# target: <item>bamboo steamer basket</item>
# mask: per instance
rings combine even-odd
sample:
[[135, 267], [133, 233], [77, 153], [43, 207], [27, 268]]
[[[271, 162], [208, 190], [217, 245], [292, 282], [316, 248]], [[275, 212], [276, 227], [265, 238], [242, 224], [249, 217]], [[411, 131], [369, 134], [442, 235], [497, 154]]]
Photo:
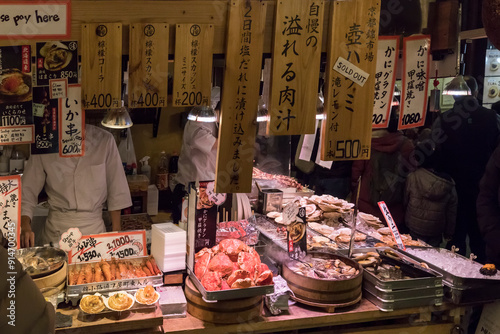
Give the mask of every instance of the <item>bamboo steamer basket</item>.
[[64, 262], [63, 266], [55, 272], [51, 274], [46, 276], [33, 279], [33, 280], [39, 289], [50, 287], [56, 287], [61, 291], [65, 288], [67, 276], [67, 264], [68, 263]]
[[299, 299], [313, 303], [324, 304], [329, 304], [346, 305], [358, 301], [362, 291], [362, 282], [363, 278], [362, 267], [355, 261], [343, 256], [328, 253], [310, 252], [309, 255], [317, 258], [338, 259], [350, 266], [355, 268], [360, 272], [350, 279], [336, 280], [318, 279], [309, 277], [296, 273], [289, 268], [285, 262], [283, 265], [283, 278], [287, 281], [290, 288]]
[[261, 316], [263, 309], [263, 297], [259, 296], [230, 300], [223, 300], [208, 303], [204, 301], [201, 294], [188, 277], [186, 280], [185, 289], [185, 293], [187, 301], [187, 311], [194, 317], [207, 322], [222, 324], [232, 324], [248, 322]]

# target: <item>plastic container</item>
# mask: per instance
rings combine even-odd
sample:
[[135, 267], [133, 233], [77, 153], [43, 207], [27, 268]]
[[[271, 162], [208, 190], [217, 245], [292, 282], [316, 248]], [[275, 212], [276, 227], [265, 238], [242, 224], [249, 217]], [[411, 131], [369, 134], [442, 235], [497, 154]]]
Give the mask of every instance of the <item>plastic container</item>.
[[131, 192], [148, 192], [149, 180], [145, 175], [142, 174], [138, 174], [140, 175], [127, 175], [127, 181]]
[[148, 161], [150, 158], [149, 156], [145, 156], [139, 161], [142, 163], [141, 170], [141, 174], [146, 175], [148, 178], [148, 180], [151, 180], [151, 166], [150, 166]]

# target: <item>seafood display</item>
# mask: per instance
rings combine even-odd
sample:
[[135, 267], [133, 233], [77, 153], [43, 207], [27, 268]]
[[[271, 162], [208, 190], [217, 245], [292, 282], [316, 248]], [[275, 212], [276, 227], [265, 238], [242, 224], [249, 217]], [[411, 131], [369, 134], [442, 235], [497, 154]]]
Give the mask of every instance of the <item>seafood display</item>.
[[153, 276], [162, 274], [156, 264], [154, 259], [151, 255], [150, 257], [143, 259], [142, 262], [131, 259], [127, 260], [117, 260], [113, 258], [111, 261], [107, 261], [101, 260], [100, 262], [92, 263], [86, 263], [79, 266], [79, 268], [74, 267], [69, 270], [69, 274], [68, 285], [77, 285], [102, 282], [125, 279], [137, 278]]
[[148, 285], [144, 288], [142, 288], [137, 291], [135, 295], [135, 299], [138, 303], [146, 305], [151, 305], [157, 302], [160, 297], [159, 293], [155, 291], [154, 287], [152, 285]]
[[287, 263], [288, 268], [294, 272], [304, 276], [317, 279], [334, 280], [340, 280], [349, 279], [359, 274], [359, 270], [347, 264], [343, 261], [339, 259], [318, 258], [318, 257], [307, 256], [301, 261], [292, 260]]
[[65, 252], [60, 249], [52, 247], [34, 247], [32, 248], [26, 248], [18, 249], [15, 255], [18, 261], [22, 264], [23, 268], [30, 276], [35, 277], [48, 274], [62, 267], [67, 257]]
[[311, 250], [321, 248], [325, 248], [331, 250], [336, 250], [338, 249], [337, 245], [328, 238], [323, 236], [318, 235], [314, 235], [308, 234], [307, 238], [308, 238], [307, 244], [308, 250]]
[[22, 72], [18, 69], [7, 69], [0, 72], [0, 101], [9, 102], [22, 102], [27, 101], [31, 99], [31, 83], [31, 76], [26, 74]]
[[[345, 227], [339, 224], [335, 224], [335, 227], [313, 222], [308, 223], [308, 225], [311, 229], [321, 234], [334, 241], [338, 244], [349, 244], [351, 235], [352, 232], [351, 228]], [[366, 241], [367, 237], [365, 234], [359, 232], [355, 232], [354, 239], [355, 242], [362, 242]]]
[[236, 239], [225, 239], [215, 246], [211, 248], [204, 248], [195, 254], [195, 261], [194, 274], [200, 281], [204, 288], [208, 291], [213, 291], [244, 288], [255, 286], [273, 285], [273, 276], [266, 264], [261, 263], [260, 256], [255, 249]]
[[248, 220], [244, 219], [245, 220], [235, 221], [220, 222], [217, 224], [216, 239], [217, 244], [222, 240], [231, 238], [232, 239], [238, 239], [242, 241], [248, 245], [255, 245], [258, 241], [259, 233], [252, 224], [250, 224]]
[[104, 299], [102, 295], [101, 295], [97, 293], [94, 295], [84, 295], [80, 302], [80, 309], [84, 312], [90, 314], [96, 314], [104, 310], [106, 307], [104, 303]]
[[51, 71], [58, 71], [64, 69], [70, 62], [72, 58], [73, 54], [66, 45], [60, 42], [48, 42], [41, 48], [40, 53], [43, 58], [44, 56], [44, 69]]
[[304, 188], [300, 183], [293, 178], [288, 176], [283, 175], [279, 175], [266, 173], [254, 167], [253, 169], [252, 178], [254, 179], [269, 180], [273, 180], [279, 183], [282, 187], [286, 187], [295, 188], [300, 191]]
[[122, 291], [111, 294], [110, 296], [107, 300], [107, 307], [112, 310], [117, 311], [123, 311], [128, 309], [131, 308], [134, 303], [134, 297], [129, 294], [125, 292]]
[[497, 272], [497, 270], [494, 264], [486, 264], [480, 269], [480, 273], [484, 275], [491, 276], [495, 275]]

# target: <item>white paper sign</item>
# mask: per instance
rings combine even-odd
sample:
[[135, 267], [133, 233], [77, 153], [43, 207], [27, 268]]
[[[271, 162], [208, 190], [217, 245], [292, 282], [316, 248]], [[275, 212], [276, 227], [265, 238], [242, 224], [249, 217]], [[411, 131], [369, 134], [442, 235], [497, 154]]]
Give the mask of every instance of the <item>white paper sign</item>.
[[486, 50], [485, 74], [486, 77], [493, 76], [500, 76], [500, 50], [495, 49]]
[[294, 202], [290, 202], [284, 209], [282, 215], [282, 221], [284, 225], [288, 225], [291, 223], [296, 221], [297, 215], [299, 213], [299, 209], [298, 205]]
[[318, 126], [319, 120], [317, 120], [315, 125], [315, 129], [316, 129], [314, 134], [308, 134], [304, 135], [303, 143], [300, 152], [299, 158], [300, 160], [309, 161], [311, 160], [312, 153], [318, 129]]
[[403, 64], [402, 89], [400, 106], [401, 104], [399, 123], [398, 129], [405, 129], [423, 126], [425, 121], [427, 106], [427, 96], [429, 77], [430, 51], [430, 36], [418, 35], [404, 38], [404, 46], [403, 51], [404, 55]]
[[383, 203], [383, 201], [377, 203], [380, 209], [383, 214], [386, 221], [390, 229], [394, 239], [399, 249], [406, 250], [406, 248], [402, 240], [401, 236], [397, 227], [387, 206], [384, 201]]
[[104, 233], [100, 234], [83, 236], [76, 247], [68, 255], [68, 263], [93, 262], [100, 261], [101, 259], [109, 260], [113, 257], [120, 259], [147, 256], [146, 241], [146, 235], [145, 230], [139, 230], [135, 231], [131, 231]]
[[34, 126], [32, 125], [25, 125], [27, 126], [5, 127], [0, 127], [0, 145], [13, 144], [27, 144], [33, 142], [33, 138]]
[[321, 156], [320, 152], [322, 151], [323, 135], [323, 131], [320, 131], [320, 138], [318, 152], [316, 156], [315, 163], [325, 168], [330, 169], [331, 169], [332, 165], [333, 165], [333, 161], [325, 161], [321, 160]]
[[209, 183], [208, 183], [206, 192], [210, 200], [216, 204], [217, 206], [221, 205], [226, 201], [227, 195], [226, 193], [216, 193], [214, 189], [215, 182], [211, 182]]
[[492, 104], [498, 101], [500, 101], [500, 77], [488, 77], [484, 79], [483, 98], [483, 103], [486, 104]]
[[8, 176], [0, 177], [0, 213], [2, 218], [2, 222], [0, 225], [0, 231], [5, 239], [7, 239], [9, 248], [20, 248], [20, 228], [21, 206], [21, 177], [18, 175]]
[[8, 2], [0, 5], [0, 39], [62, 39], [70, 37], [71, 17], [70, 0], [62, 0], [60, 1], [41, 1], [37, 2], [25, 1]]
[[59, 248], [63, 250], [68, 252], [77, 247], [80, 239], [81, 239], [82, 235], [82, 234], [78, 228], [71, 228], [67, 230], [69, 231], [63, 233], [59, 242]]
[[52, 79], [49, 81], [50, 91], [50, 98], [53, 99], [66, 98], [68, 93], [68, 80], [66, 79]]
[[361, 69], [342, 57], [339, 57], [333, 68], [336, 71], [340, 74], [350, 79], [354, 82], [363, 87], [367, 80], [369, 76], [369, 74]]
[[84, 118], [84, 112], [81, 107], [81, 87], [78, 85], [73, 85], [68, 87], [68, 94], [67, 98], [59, 99], [59, 155], [62, 157], [75, 157], [84, 155]]
[[491, 334], [500, 333], [500, 301], [496, 301], [495, 303], [484, 305], [480, 320], [476, 329], [475, 334]]
[[399, 36], [379, 36], [375, 80], [374, 102], [374, 106], [372, 124], [372, 128], [387, 128], [389, 120], [393, 98], [396, 75], [397, 63], [399, 52]]

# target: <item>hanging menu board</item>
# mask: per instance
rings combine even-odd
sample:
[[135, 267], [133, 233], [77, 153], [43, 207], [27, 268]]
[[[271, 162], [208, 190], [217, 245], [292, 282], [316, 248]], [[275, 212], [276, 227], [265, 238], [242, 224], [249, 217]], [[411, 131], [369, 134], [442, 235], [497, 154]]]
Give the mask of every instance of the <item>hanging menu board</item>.
[[297, 135], [314, 132], [320, 65], [324, 9], [324, 1], [304, 0], [281, 0], [277, 2], [274, 39], [270, 103], [270, 121], [268, 125], [268, 132], [274, 135]]
[[395, 83], [399, 50], [399, 36], [380, 36], [378, 40], [378, 45], [376, 69], [375, 80], [374, 105], [372, 123], [372, 128], [387, 128], [388, 126], [395, 87]]
[[27, 45], [11, 46], [0, 47], [0, 145], [7, 144], [14, 144], [31, 143], [33, 140], [33, 122], [32, 99], [31, 51], [31, 47]]
[[[266, 11], [267, 6], [264, 2], [254, 1], [248, 6], [246, 0], [236, 0], [231, 2], [229, 9], [228, 34], [227, 39], [226, 62], [223, 92], [221, 121], [219, 130], [219, 134], [215, 189], [217, 193], [251, 193], [255, 138], [256, 132], [256, 117], [258, 106], [261, 69]], [[252, 38], [245, 38], [248, 34]]]
[[403, 71], [402, 84], [401, 105], [398, 129], [405, 129], [423, 126], [425, 121], [427, 106], [427, 101], [428, 79], [430, 60], [430, 36], [423, 35], [404, 38], [403, 43]]
[[48, 86], [43, 87], [34, 87], [33, 105], [33, 109], [35, 129], [35, 136], [34, 143], [31, 144], [31, 154], [46, 154], [59, 152], [58, 113], [59, 106], [58, 99], [50, 99], [50, 90]]
[[82, 25], [82, 75], [83, 107], [87, 109], [96, 109], [117, 108], [121, 107], [121, 77], [122, 55], [122, 23], [98, 23], [92, 24], [88, 23]]
[[213, 25], [209, 24], [176, 24], [176, 33], [174, 71], [173, 98], [173, 105], [176, 107], [183, 107], [204, 105], [209, 107], [211, 100], [211, 84], [214, 31]]
[[84, 149], [85, 117], [84, 112], [81, 107], [81, 87], [78, 85], [69, 86], [68, 92], [68, 96], [59, 100], [59, 153], [60, 157], [78, 157], [84, 155]]
[[325, 87], [325, 106], [326, 119], [322, 125], [323, 141], [321, 153], [321, 160], [332, 161], [369, 159], [370, 155], [376, 63], [380, 10], [380, 3], [376, 0], [354, 0], [352, 1], [335, 1], [332, 5], [332, 21], [328, 51]]
[[17, 175], [0, 177], [0, 209], [2, 220], [0, 227], [0, 233], [2, 233], [4, 238], [8, 240], [9, 248], [20, 248], [20, 228], [21, 206], [21, 177]]
[[45, 86], [49, 85], [50, 80], [59, 79], [64, 79], [66, 84], [78, 84], [78, 54], [77, 50], [78, 46], [78, 41], [50, 41], [48, 42], [36, 43], [36, 86]]
[[168, 74], [168, 57], [169, 35], [169, 27], [167, 23], [140, 23], [131, 25], [130, 35], [129, 68], [129, 107], [134, 108], [154, 108], [167, 106]]

